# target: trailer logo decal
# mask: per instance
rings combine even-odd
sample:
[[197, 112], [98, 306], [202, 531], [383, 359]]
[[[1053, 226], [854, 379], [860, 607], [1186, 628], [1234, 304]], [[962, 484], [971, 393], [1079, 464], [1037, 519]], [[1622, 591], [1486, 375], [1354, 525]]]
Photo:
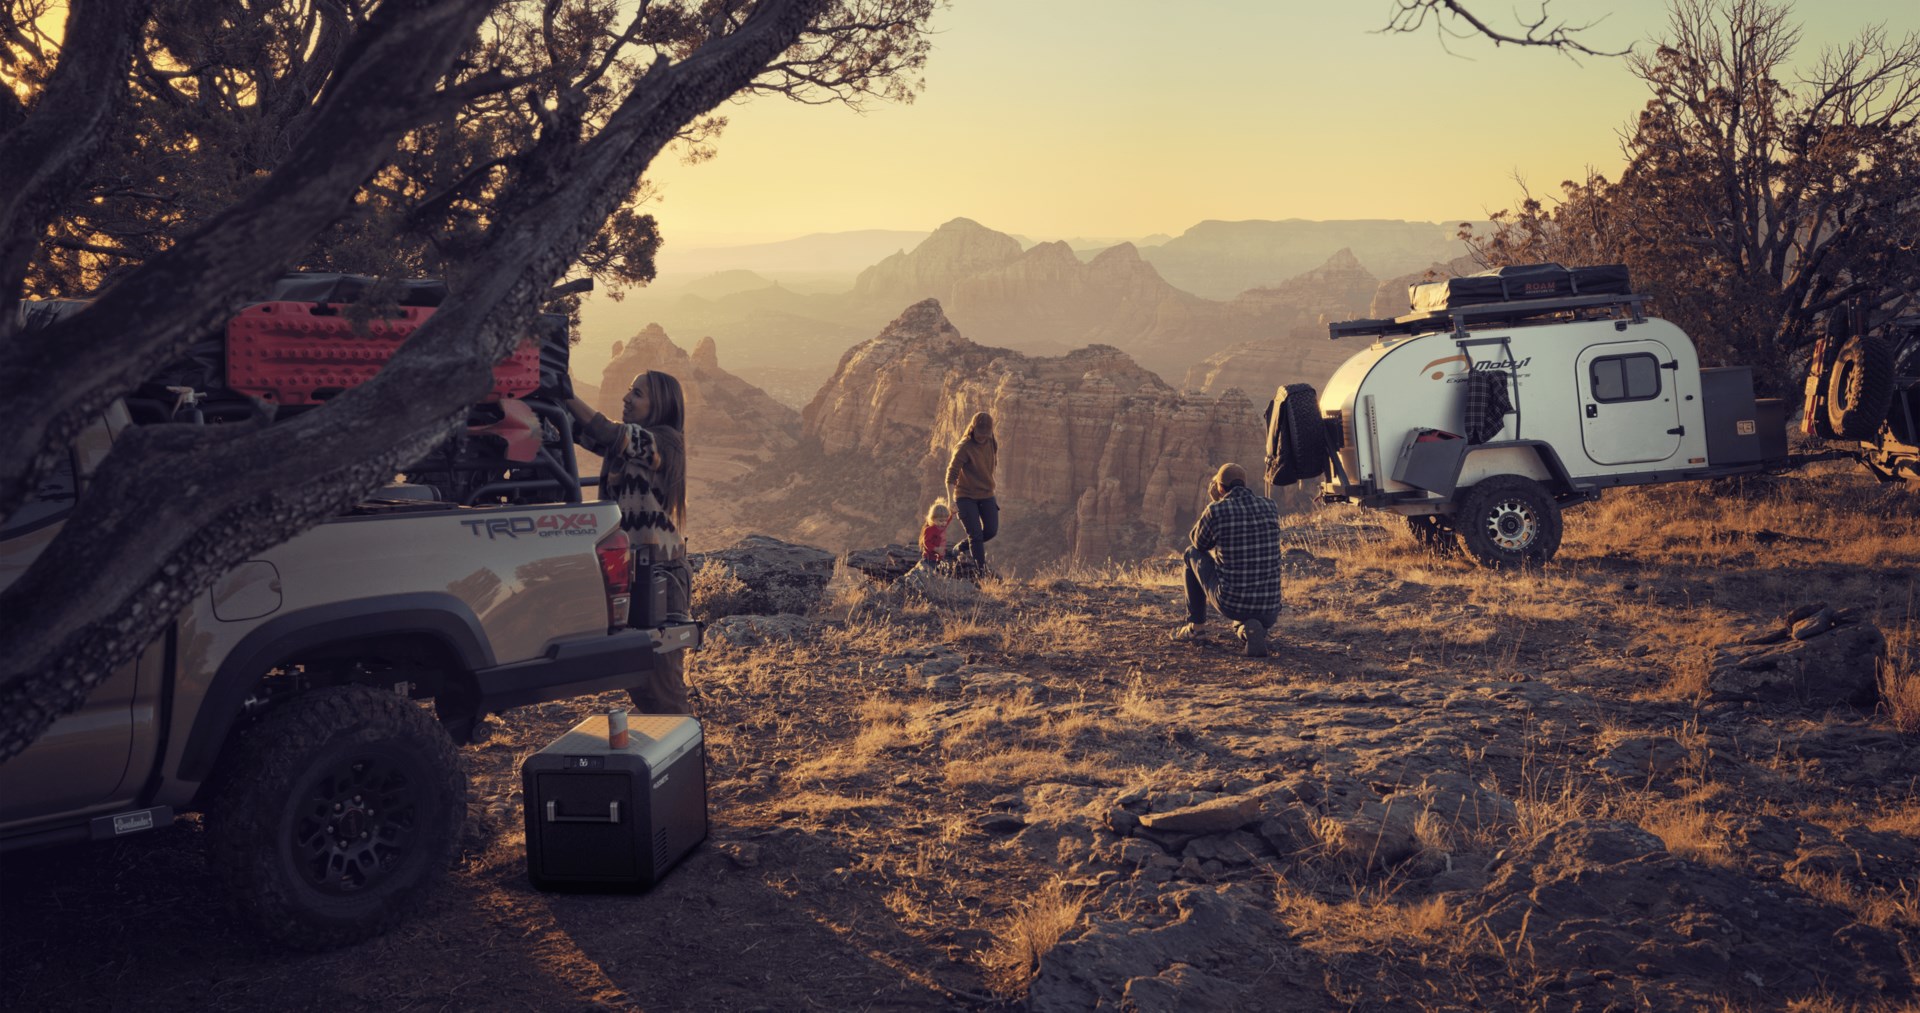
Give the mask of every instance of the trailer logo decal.
[[[1432, 370], [1428, 378], [1437, 381], [1447, 378], [1447, 371], [1434, 368], [1451, 363], [1460, 363], [1468, 367], [1461, 372], [1482, 372], [1498, 370], [1513, 371], [1519, 376], [1518, 371], [1529, 366], [1531, 362], [1531, 357], [1515, 360], [1490, 360], [1472, 363], [1466, 353], [1435, 360], [1422, 367], [1421, 372]], [[1448, 382], [1458, 382], [1456, 379]]]
[[[1423, 372], [1448, 363], [1457, 362], [1464, 363], [1468, 362], [1468, 357], [1464, 354], [1435, 360], [1422, 367]], [[1430, 374], [1430, 379], [1439, 380], [1446, 376], [1444, 371], [1436, 370]]]

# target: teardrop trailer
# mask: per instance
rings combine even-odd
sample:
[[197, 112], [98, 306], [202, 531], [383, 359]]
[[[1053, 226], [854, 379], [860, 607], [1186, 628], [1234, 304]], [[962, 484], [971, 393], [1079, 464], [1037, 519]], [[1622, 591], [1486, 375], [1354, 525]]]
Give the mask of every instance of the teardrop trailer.
[[[1644, 313], [1645, 297], [1631, 292], [1624, 266], [1566, 269], [1547, 263], [1412, 286], [1408, 316], [1330, 323], [1331, 339], [1375, 338], [1334, 372], [1322, 394], [1301, 383], [1282, 388], [1268, 409], [1268, 471], [1270, 482], [1321, 479], [1319, 500], [1389, 510], [1405, 517], [1414, 536], [1433, 550], [1450, 550], [1457, 540], [1479, 564], [1495, 569], [1544, 564], [1561, 544], [1563, 510], [1621, 486], [1691, 481], [1782, 470], [1850, 453], [1788, 454], [1784, 400], [1755, 397], [1751, 367], [1701, 367], [1693, 341], [1677, 326]], [[1860, 393], [1823, 381], [1820, 389], [1858, 414]]]

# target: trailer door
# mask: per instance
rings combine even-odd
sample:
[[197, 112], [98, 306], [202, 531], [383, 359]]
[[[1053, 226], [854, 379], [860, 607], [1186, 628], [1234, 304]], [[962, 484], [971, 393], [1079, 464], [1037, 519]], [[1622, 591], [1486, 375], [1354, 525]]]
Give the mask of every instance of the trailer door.
[[1682, 431], [1672, 368], [1667, 365], [1675, 360], [1664, 343], [1648, 340], [1591, 345], [1580, 354], [1576, 364], [1583, 442], [1587, 456], [1596, 464], [1609, 465], [1664, 462], [1679, 452]]

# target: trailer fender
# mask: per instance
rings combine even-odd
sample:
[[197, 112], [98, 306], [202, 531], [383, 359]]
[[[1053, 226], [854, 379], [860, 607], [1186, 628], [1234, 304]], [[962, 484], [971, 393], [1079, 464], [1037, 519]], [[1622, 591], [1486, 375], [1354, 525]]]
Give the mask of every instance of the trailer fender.
[[1463, 457], [1455, 488], [1469, 486], [1495, 475], [1517, 475], [1537, 481], [1558, 496], [1573, 490], [1569, 474], [1554, 448], [1542, 440], [1513, 440], [1476, 445]]

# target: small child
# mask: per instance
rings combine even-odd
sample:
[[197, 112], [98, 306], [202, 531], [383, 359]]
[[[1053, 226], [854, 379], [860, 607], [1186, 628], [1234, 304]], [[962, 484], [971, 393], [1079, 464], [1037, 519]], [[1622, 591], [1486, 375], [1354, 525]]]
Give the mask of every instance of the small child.
[[941, 562], [946, 540], [946, 532], [952, 520], [951, 512], [945, 500], [940, 498], [929, 508], [924, 526], [920, 536], [920, 546], [922, 550], [922, 562], [931, 565], [935, 565]]

